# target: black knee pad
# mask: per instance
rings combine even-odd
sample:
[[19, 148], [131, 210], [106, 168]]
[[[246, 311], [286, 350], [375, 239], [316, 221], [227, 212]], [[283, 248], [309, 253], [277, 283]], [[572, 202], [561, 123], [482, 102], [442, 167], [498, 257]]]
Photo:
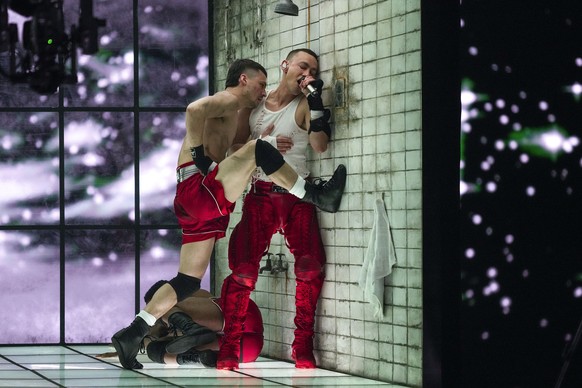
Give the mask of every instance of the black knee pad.
[[257, 139], [255, 149], [255, 159], [257, 167], [261, 167], [266, 175], [270, 175], [281, 168], [285, 163], [282, 155], [277, 149], [267, 142], [259, 139]]
[[159, 363], [164, 363], [164, 356], [166, 352], [165, 348], [168, 342], [169, 341], [153, 341], [148, 344], [146, 349], [148, 357], [154, 362]]
[[144, 295], [144, 300], [146, 304], [149, 303], [156, 291], [162, 286], [169, 282], [166, 280], [160, 280], [153, 284]]
[[176, 277], [175, 277], [168, 282], [173, 288], [176, 293], [177, 297], [177, 301], [179, 302], [190, 296], [195, 292], [200, 289], [200, 284], [201, 280], [197, 278], [178, 272]]

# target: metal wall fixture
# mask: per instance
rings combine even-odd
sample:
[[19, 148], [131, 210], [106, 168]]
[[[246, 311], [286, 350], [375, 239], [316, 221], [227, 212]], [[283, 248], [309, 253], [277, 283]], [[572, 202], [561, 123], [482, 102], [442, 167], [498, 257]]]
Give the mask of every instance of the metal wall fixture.
[[298, 5], [294, 4], [292, 0], [280, 0], [278, 4], [275, 7], [275, 8], [274, 12], [280, 14], [294, 16], [298, 16], [298, 11], [299, 13]]
[[265, 271], [271, 272], [269, 274], [275, 275], [283, 272], [287, 272], [289, 265], [288, 261], [284, 261], [285, 255], [281, 253], [276, 254], [278, 258], [275, 262], [272, 258], [275, 254], [267, 253], [266, 265], [259, 269], [259, 273], [261, 274]]

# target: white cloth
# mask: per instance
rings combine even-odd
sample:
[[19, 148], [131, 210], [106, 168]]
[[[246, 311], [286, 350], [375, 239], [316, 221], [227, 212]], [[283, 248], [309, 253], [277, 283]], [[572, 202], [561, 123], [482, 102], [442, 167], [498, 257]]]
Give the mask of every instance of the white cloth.
[[358, 284], [364, 291], [364, 299], [369, 301], [373, 306], [375, 316], [383, 319], [384, 291], [385, 278], [392, 273], [392, 268], [396, 263], [396, 254], [392, 239], [391, 231], [388, 218], [382, 198], [377, 198], [375, 204], [375, 213], [374, 222], [364, 260], [362, 267]]

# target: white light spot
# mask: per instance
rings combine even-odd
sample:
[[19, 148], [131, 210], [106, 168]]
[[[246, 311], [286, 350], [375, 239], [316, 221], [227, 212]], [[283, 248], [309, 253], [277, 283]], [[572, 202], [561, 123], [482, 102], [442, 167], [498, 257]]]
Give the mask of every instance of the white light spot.
[[582, 287], [578, 287], [574, 289], [574, 293], [573, 293], [575, 298], [578, 298], [582, 297]]
[[467, 248], [465, 252], [465, 256], [469, 259], [473, 259], [475, 256], [475, 250], [472, 248]]
[[541, 101], [540, 100], [539, 105], [540, 110], [544, 111], [548, 109], [549, 106], [547, 102], [545, 101]]
[[91, 261], [92, 265], [96, 267], [101, 267], [103, 264], [104, 263], [102, 258], [96, 257], [94, 257]]
[[489, 192], [495, 192], [497, 188], [497, 184], [494, 182], [488, 182], [486, 185], [486, 190]]
[[508, 244], [512, 244], [514, 241], [514, 236], [510, 234], [509, 234], [505, 236], [505, 242]]
[[24, 209], [22, 212], [22, 217], [23, 219], [28, 221], [29, 220], [32, 218], [32, 213], [30, 209]]
[[530, 196], [534, 196], [536, 191], [534, 187], [532, 186], [528, 186], [526, 189], [526, 195], [532, 197]]
[[478, 54], [478, 49], [475, 47], [473, 46], [469, 48], [469, 54], [473, 56], [479, 55]]
[[510, 307], [512, 303], [511, 299], [508, 297], [502, 297], [500, 301], [500, 305], [503, 307]]
[[124, 63], [129, 65], [133, 65], [134, 61], [134, 56], [133, 52], [128, 52], [123, 55], [123, 61]]
[[547, 327], [549, 323], [547, 319], [544, 318], [540, 320], [540, 327], [545, 328]]
[[490, 336], [489, 332], [485, 331], [481, 334], [481, 339], [484, 340], [488, 340]]
[[152, 257], [155, 259], [159, 259], [163, 258], [165, 253], [164, 249], [158, 246], [156, 247], [152, 247], [151, 252]]
[[497, 269], [494, 267], [492, 267], [487, 270], [487, 276], [490, 278], [495, 278], [497, 275]]

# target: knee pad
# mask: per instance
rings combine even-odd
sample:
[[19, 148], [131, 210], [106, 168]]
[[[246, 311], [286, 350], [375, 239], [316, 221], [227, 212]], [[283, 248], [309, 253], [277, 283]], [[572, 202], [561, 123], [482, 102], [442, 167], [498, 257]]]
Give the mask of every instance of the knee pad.
[[255, 159], [257, 167], [261, 167], [266, 175], [270, 175], [281, 168], [285, 164], [283, 157], [279, 151], [267, 142], [257, 138], [255, 148]]
[[167, 344], [167, 341], [153, 341], [148, 344], [146, 349], [148, 357], [154, 362], [159, 363], [164, 363], [164, 356], [166, 352], [165, 348]]
[[169, 282], [166, 280], [159, 280], [151, 286], [148, 290], [144, 295], [144, 300], [146, 304], [149, 303], [156, 291], [162, 286]]
[[190, 296], [195, 292], [200, 289], [200, 284], [201, 280], [197, 278], [178, 272], [176, 277], [175, 277], [168, 282], [174, 290], [177, 296], [177, 301], [179, 302]]
[[323, 268], [322, 264], [312, 257], [302, 257], [297, 259], [295, 263], [295, 273], [298, 280], [308, 281], [315, 279], [319, 277], [323, 278], [324, 276]]

